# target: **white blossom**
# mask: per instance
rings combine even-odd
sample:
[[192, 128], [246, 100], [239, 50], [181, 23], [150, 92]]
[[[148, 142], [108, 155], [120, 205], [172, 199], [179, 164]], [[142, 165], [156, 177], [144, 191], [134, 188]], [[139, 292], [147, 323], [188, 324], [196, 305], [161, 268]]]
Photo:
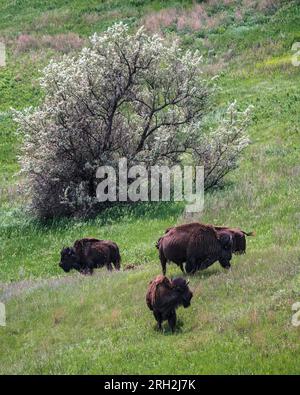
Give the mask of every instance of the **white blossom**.
[[[90, 39], [90, 46], [81, 50], [77, 56], [64, 56], [60, 62], [52, 60], [44, 70], [40, 83], [45, 93], [41, 106], [14, 113], [24, 141], [20, 158], [21, 170], [26, 177], [28, 190], [31, 196], [33, 209], [38, 216], [49, 217], [64, 215], [88, 215], [102, 208], [96, 200], [96, 168], [102, 165], [115, 165], [120, 157], [126, 157], [129, 165], [143, 163], [147, 165], [179, 163], [183, 152], [194, 154], [195, 161], [205, 160], [210, 168], [220, 153], [221, 144], [231, 144], [233, 148], [232, 154], [218, 162], [217, 183], [222, 173], [222, 166], [231, 169], [238, 154], [248, 143], [244, 133], [245, 124], [231, 121], [238, 115], [235, 106], [230, 107], [231, 122], [225, 118], [209, 140], [201, 134], [201, 121], [208, 108], [207, 101], [211, 91], [210, 82], [205, 80], [202, 73], [203, 58], [199, 52], [182, 51], [177, 41], [169, 42], [156, 35], [149, 37], [142, 28], [132, 34], [125, 23], [117, 23], [102, 34], [95, 33]], [[210, 171], [209, 184], [214, 184], [214, 173]]]

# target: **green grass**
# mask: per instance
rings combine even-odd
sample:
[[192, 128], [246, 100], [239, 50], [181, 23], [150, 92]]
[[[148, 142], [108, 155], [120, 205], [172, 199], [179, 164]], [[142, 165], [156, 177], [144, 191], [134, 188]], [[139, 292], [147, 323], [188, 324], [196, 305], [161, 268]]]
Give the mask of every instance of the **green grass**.
[[[300, 300], [300, 246], [299, 242], [300, 220], [300, 69], [290, 64], [292, 42], [300, 41], [300, 6], [293, 2], [284, 2], [279, 11], [263, 17], [257, 13], [240, 25], [230, 24], [221, 31], [206, 32], [205, 38], [209, 43], [208, 61], [212, 64], [219, 63], [219, 89], [215, 105], [222, 106], [235, 99], [241, 108], [254, 104], [253, 120], [249, 130], [251, 144], [244, 153], [238, 168], [227, 177], [225, 187], [205, 195], [205, 211], [199, 219], [204, 222], [239, 226], [247, 231], [256, 230], [257, 236], [248, 239], [247, 255], [234, 257], [232, 270], [226, 273], [218, 264], [190, 278], [194, 296], [190, 309], [178, 309], [179, 325], [177, 332], [172, 336], [166, 325], [163, 335], [155, 330], [155, 322], [145, 303], [147, 284], [160, 270], [155, 242], [167, 227], [183, 221], [180, 204], [140, 205], [131, 209], [111, 210], [90, 221], [62, 220], [42, 225], [25, 213], [15, 185], [20, 179], [16, 157], [20, 143], [14, 133], [15, 128], [7, 111], [12, 106], [19, 108], [37, 104], [42, 96], [36, 81], [40, 69], [51, 57], [60, 55], [46, 49], [33, 56], [32, 52], [21, 53], [18, 58], [12, 50], [6, 67], [0, 70], [0, 110], [5, 112], [0, 117], [1, 206], [0, 221], [0, 300], [6, 303], [7, 327], [0, 327], [0, 373], [185, 373], [196, 374], [207, 373], [300, 374], [299, 328], [291, 326], [292, 303]], [[141, 16], [165, 6], [176, 6], [175, 2], [130, 1], [121, 6], [119, 1], [90, 2], [87, 11], [83, 1], [51, 2], [51, 11], [44, 1], [17, 2], [16, 9], [1, 1], [0, 35], [12, 38], [21, 32], [46, 34], [73, 31], [85, 36], [96, 30], [102, 30], [114, 20], [127, 19], [136, 24]], [[76, 239], [87, 235], [113, 239], [120, 245], [124, 264], [135, 263], [137, 270], [112, 273], [100, 270], [91, 278], [74, 274], [63, 274], [58, 268], [59, 252], [63, 245], [71, 244]], [[208, 51], [197, 32], [177, 32], [184, 46]], [[38, 32], [33, 26], [37, 18], [49, 13], [65, 20], [60, 26], [49, 25]], [[84, 20], [83, 13], [101, 13], [101, 19], [90, 26]], [[169, 265], [167, 274], [178, 275], [181, 271], [174, 265]], [[120, 13], [112, 18], [114, 9]]]
[[[192, 278], [191, 285], [195, 293], [191, 309], [179, 309], [179, 328], [173, 336], [166, 326], [164, 334], [157, 333], [154, 320], [145, 303], [145, 290], [149, 281], [159, 270], [158, 265], [146, 264], [130, 273], [123, 272], [111, 274], [103, 271], [91, 279], [79, 276], [57, 278], [34, 285], [41, 287], [32, 291], [29, 284], [25, 284], [20, 296], [12, 298], [7, 304], [8, 316], [8, 326], [1, 330], [1, 354], [2, 362], [0, 372], [25, 373], [129, 373], [209, 373], [299, 373], [299, 332], [290, 325], [291, 314], [290, 305], [296, 289], [289, 287], [297, 272], [292, 253], [287, 260], [284, 252], [264, 251], [258, 261], [255, 252], [250, 252], [245, 260], [236, 263], [230, 273], [225, 273], [214, 267]], [[173, 267], [171, 274], [178, 273]], [[300, 279], [298, 273], [298, 287]]]
[[2, 281], [13, 281], [33, 277], [47, 277], [61, 274], [61, 270], [58, 266], [60, 251], [63, 246], [73, 245], [74, 241], [87, 235], [107, 239], [114, 239], [118, 244], [122, 252], [123, 265], [130, 263], [138, 265], [151, 261], [157, 261], [157, 252], [155, 244], [159, 235], [163, 233], [170, 223], [175, 223], [182, 209], [179, 205], [169, 206], [165, 204], [147, 204], [143, 211], [143, 205], [131, 211], [125, 208], [116, 214], [113, 210], [109, 210], [98, 218], [88, 221], [80, 221], [64, 219], [45, 225], [35, 220], [31, 220], [18, 209], [2, 215], [1, 238], [1, 263], [0, 272]]

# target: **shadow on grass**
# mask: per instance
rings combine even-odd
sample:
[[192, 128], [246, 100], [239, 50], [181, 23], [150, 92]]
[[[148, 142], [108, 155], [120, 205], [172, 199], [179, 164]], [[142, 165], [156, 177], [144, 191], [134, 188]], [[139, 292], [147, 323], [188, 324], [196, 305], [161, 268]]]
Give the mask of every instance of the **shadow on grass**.
[[213, 269], [199, 271], [192, 275], [185, 274], [185, 277], [188, 277], [192, 279], [204, 279], [208, 278], [212, 276], [220, 275], [227, 271], [223, 270], [221, 270], [217, 268]]
[[67, 228], [71, 228], [79, 222], [88, 225], [94, 225], [101, 226], [114, 224], [122, 222], [127, 223], [133, 222], [140, 218], [147, 219], [165, 219], [171, 217], [177, 217], [184, 211], [184, 205], [180, 202], [140, 202], [136, 203], [119, 203], [105, 209], [98, 213], [93, 218], [85, 218], [63, 217], [52, 219], [40, 219], [33, 216], [21, 206], [12, 208], [9, 212], [4, 212], [0, 216], [2, 232], [11, 232], [12, 229], [20, 231], [29, 230], [41, 230], [45, 231], [49, 230], [64, 230]]
[[186, 279], [187, 280], [204, 280], [209, 278], [213, 276], [218, 276], [229, 272], [220, 266], [219, 268], [217, 262], [215, 267], [214, 265], [214, 268], [205, 269], [205, 270], [198, 271], [194, 274], [190, 273], [183, 273], [180, 269], [174, 273], [173, 271], [171, 275], [166, 275], [171, 279], [173, 279], [181, 277]]
[[157, 324], [155, 324], [154, 329], [156, 333], [166, 336], [172, 336], [177, 334], [182, 333], [184, 324], [182, 320], [177, 318], [177, 321], [175, 330], [173, 333], [172, 331], [168, 324], [168, 323], [166, 320], [162, 325], [162, 331], [160, 331]]

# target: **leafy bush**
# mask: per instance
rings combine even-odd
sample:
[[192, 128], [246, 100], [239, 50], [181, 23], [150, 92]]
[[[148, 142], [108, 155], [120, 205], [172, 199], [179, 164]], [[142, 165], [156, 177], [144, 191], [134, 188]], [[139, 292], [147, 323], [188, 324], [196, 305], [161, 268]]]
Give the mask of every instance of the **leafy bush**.
[[[150, 36], [141, 29], [131, 35], [126, 25], [119, 23], [110, 28], [103, 35], [93, 34], [90, 47], [84, 49], [76, 56], [64, 56], [60, 62], [53, 61], [45, 68], [41, 84], [45, 92], [45, 98], [40, 107], [15, 113], [15, 118], [24, 137], [24, 143], [21, 155], [21, 167], [27, 181], [27, 190], [31, 197], [31, 207], [38, 216], [46, 218], [68, 215], [90, 216], [106, 207], [108, 203], [99, 203], [96, 198], [96, 171], [99, 166], [110, 165], [117, 168], [118, 158], [126, 157], [130, 166], [141, 163], [147, 166], [158, 164], [172, 165], [180, 162], [182, 154], [188, 152], [193, 155], [196, 165], [205, 162], [210, 186], [217, 184], [234, 165], [238, 155], [246, 143], [244, 132], [246, 124], [240, 121], [240, 113], [232, 111], [230, 120], [223, 123], [216, 133], [209, 133], [201, 137], [201, 123], [208, 110], [208, 102], [212, 89], [212, 82], [204, 79], [201, 75], [202, 58], [198, 52], [183, 52], [176, 41], [170, 43], [156, 35]], [[227, 145], [227, 157], [222, 154], [223, 144]]]
[[224, 115], [218, 121], [218, 126], [214, 129], [210, 129], [208, 133], [200, 135], [194, 150], [195, 161], [204, 165], [205, 183], [205, 191], [222, 183], [224, 177], [228, 172], [236, 167], [238, 158], [240, 154], [250, 141], [245, 133], [251, 118], [251, 105], [244, 111], [238, 111], [236, 102], [232, 102], [226, 110]]

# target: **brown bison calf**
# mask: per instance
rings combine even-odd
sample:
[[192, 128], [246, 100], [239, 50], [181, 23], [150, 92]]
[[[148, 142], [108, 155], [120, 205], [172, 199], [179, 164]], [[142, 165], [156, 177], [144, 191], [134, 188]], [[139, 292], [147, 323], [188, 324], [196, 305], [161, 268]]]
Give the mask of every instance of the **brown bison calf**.
[[146, 297], [146, 301], [149, 308], [153, 313], [158, 325], [159, 329], [162, 330], [162, 322], [167, 319], [172, 332], [174, 332], [176, 324], [176, 308], [182, 305], [186, 308], [189, 307], [193, 294], [188, 287], [188, 283], [182, 278], [176, 278], [171, 281], [166, 277], [162, 275], [158, 275], [155, 279], [150, 282], [149, 285]]
[[165, 235], [160, 238], [156, 245], [159, 250], [159, 255], [161, 263], [163, 274], [166, 274], [166, 262], [171, 261], [179, 265], [184, 273], [183, 263], [186, 263], [186, 272], [191, 273], [195, 273], [196, 271], [205, 269], [216, 261], [219, 261], [223, 268], [230, 268], [230, 261], [232, 257], [232, 246], [233, 244], [232, 235], [227, 232], [217, 232], [215, 228], [211, 225], [201, 224], [196, 222], [194, 223], [186, 224], [171, 228], [166, 231]]
[[117, 271], [120, 269], [120, 264], [121, 258], [117, 244], [109, 240], [101, 240], [93, 238], [85, 238], [80, 240], [75, 241], [73, 247], [67, 247], [62, 249], [61, 254], [61, 260], [59, 265], [65, 272], [69, 272], [72, 268], [83, 274], [92, 274], [95, 268], [106, 266], [108, 270], [113, 270], [112, 263]]

